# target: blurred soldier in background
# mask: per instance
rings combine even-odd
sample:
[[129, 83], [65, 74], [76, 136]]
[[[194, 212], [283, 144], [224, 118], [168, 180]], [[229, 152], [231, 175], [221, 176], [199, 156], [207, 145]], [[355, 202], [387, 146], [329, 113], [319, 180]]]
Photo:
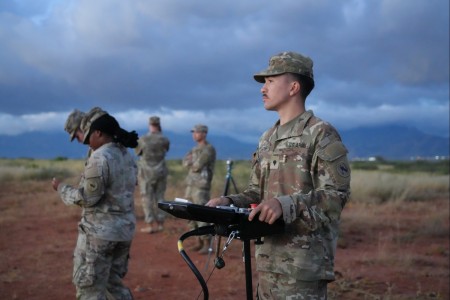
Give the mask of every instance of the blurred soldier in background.
[[[203, 205], [210, 199], [211, 182], [213, 177], [216, 154], [215, 148], [207, 142], [206, 138], [208, 130], [207, 126], [198, 123], [191, 131], [193, 136], [193, 140], [198, 144], [194, 148], [185, 155], [182, 162], [184, 167], [188, 168], [188, 173], [186, 179], [186, 183], [185, 198], [196, 204]], [[202, 254], [207, 254], [209, 249], [209, 245], [211, 237], [207, 236], [202, 236], [197, 239], [197, 244], [190, 250], [197, 251]], [[189, 225], [191, 230], [195, 229], [209, 224], [190, 220]]]
[[310, 58], [294, 52], [282, 52], [270, 58], [268, 68], [253, 76], [255, 80], [263, 84], [261, 91], [264, 109], [278, 112], [279, 120], [261, 136], [257, 150], [253, 156], [252, 169], [248, 187], [243, 193], [212, 199], [207, 204], [208, 206], [227, 205], [233, 204], [238, 207], [247, 207], [254, 202], [260, 204], [249, 214], [249, 221], [256, 217], [260, 221], [272, 224], [281, 216], [286, 224], [284, 234], [264, 237], [264, 243], [255, 247], [256, 268], [258, 272], [257, 300], [278, 299], [327, 299], [327, 284], [335, 279], [334, 270], [334, 261], [339, 230], [340, 214], [350, 195], [350, 169], [347, 157], [347, 150], [335, 128], [314, 115], [312, 111], [305, 109], [305, 100], [314, 87], [313, 62]]
[[163, 135], [161, 129], [160, 118], [156, 116], [149, 117], [149, 133], [141, 137], [138, 142], [138, 147], [135, 148], [135, 152], [140, 158], [138, 164], [138, 180], [145, 220], [149, 227], [142, 228], [140, 232], [151, 233], [162, 231], [165, 215], [163, 211], [158, 208], [158, 202], [164, 201], [164, 195], [166, 190], [168, 171], [165, 159], [166, 154], [169, 150], [170, 144], [168, 138]]
[[70, 136], [70, 141], [72, 142], [75, 138], [77, 139], [79, 143], [83, 143], [84, 137], [83, 131], [82, 131], [80, 127], [81, 123], [82, 120], [85, 115], [86, 114], [76, 109], [69, 114], [65, 124], [64, 129]]
[[78, 225], [78, 237], [74, 255], [73, 283], [76, 287], [76, 299], [96, 299], [100, 300], [113, 299], [121, 299], [126, 300], [133, 299], [131, 292], [123, 283], [122, 279], [128, 271], [128, 259], [136, 222], [133, 196], [137, 178], [137, 167], [126, 147], [136, 148], [138, 136], [135, 131], [129, 132], [121, 128], [115, 118], [98, 108], [93, 108], [82, 120], [81, 129], [84, 133], [83, 143], [90, 146], [92, 152], [86, 164], [81, 181], [78, 188], [62, 183], [54, 177], [52, 181], [52, 186], [59, 194], [63, 202], [67, 205], [77, 205], [83, 208], [81, 220]]

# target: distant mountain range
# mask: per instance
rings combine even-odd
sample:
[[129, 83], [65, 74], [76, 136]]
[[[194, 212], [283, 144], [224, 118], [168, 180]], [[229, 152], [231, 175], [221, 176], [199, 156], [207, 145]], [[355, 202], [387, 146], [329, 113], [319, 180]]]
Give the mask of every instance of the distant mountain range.
[[388, 159], [397, 159], [402, 160], [420, 158], [449, 157], [449, 138], [431, 135], [422, 132], [415, 128], [411, 127], [399, 126], [392, 125], [386, 126], [367, 128], [358, 128], [345, 131], [341, 131], [341, 136], [345, 143], [349, 151], [349, 157], [352, 159], [379, 156]]
[[[438, 156], [449, 157], [449, 138], [430, 135], [413, 128], [400, 126], [381, 126], [383, 127], [361, 128], [340, 131], [341, 136], [348, 150], [350, 159], [364, 159], [377, 156], [390, 160], [408, 160], [412, 158], [430, 158]], [[36, 132], [13, 136], [0, 135], [0, 158], [21, 158], [52, 159], [57, 157], [78, 158], [84, 158], [87, 152], [87, 146], [74, 142], [70, 143], [68, 135], [64, 132], [55, 133]], [[253, 143], [244, 143], [229, 137], [213, 135], [209, 134], [207, 139], [216, 147], [218, 159], [250, 159], [257, 145], [257, 140]], [[194, 143], [190, 134], [180, 135], [166, 130], [164, 134], [170, 139], [171, 143], [168, 159], [181, 159], [187, 151], [193, 147]]]

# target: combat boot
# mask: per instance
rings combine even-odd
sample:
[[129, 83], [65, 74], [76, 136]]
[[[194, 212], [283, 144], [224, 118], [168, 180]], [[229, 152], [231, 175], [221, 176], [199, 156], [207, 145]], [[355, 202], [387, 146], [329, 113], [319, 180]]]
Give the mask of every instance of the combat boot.
[[208, 254], [209, 252], [211, 240], [211, 238], [210, 238], [203, 240], [203, 247], [200, 249], [198, 251], [199, 254]]
[[140, 232], [145, 233], [153, 233], [154, 231], [152, 226], [150, 225], [146, 227], [140, 229]]

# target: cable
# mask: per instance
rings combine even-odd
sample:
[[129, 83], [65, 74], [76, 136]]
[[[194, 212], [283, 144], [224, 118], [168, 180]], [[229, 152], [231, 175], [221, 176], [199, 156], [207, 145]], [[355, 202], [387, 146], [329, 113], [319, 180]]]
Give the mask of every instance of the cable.
[[187, 238], [192, 236], [196, 236], [210, 234], [215, 235], [215, 230], [213, 225], [205, 226], [195, 229], [184, 234], [179, 238], [178, 243], [178, 249], [180, 254], [194, 274], [197, 278], [202, 288], [204, 295], [204, 300], [208, 300], [209, 294], [207, 286], [205, 281], [203, 277], [199, 271], [184, 250], [183, 245], [183, 241]]

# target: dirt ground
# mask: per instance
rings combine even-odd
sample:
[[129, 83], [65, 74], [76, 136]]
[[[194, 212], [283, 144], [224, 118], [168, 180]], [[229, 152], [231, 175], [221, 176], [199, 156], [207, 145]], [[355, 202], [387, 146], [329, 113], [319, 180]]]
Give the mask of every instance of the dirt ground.
[[[349, 204], [343, 212], [343, 236], [339, 244], [336, 262], [337, 280], [329, 285], [329, 299], [449, 299], [449, 275], [448, 198], [432, 202], [438, 211], [444, 211], [447, 216], [445, 225], [447, 234], [432, 234], [427, 237], [408, 234], [415, 231], [426, 217], [416, 210], [412, 211], [404, 210], [381, 215], [377, 224], [362, 228], [352, 228], [352, 222], [346, 223], [346, 218], [361, 212], [361, 207]], [[71, 282], [72, 264], [72, 254], [76, 239], [80, 208], [64, 206], [50, 186], [50, 182], [31, 181], [24, 184], [14, 182], [0, 183], [0, 299], [74, 299], [75, 290]], [[146, 234], [137, 232], [132, 247], [129, 269], [125, 282], [133, 292], [135, 299], [203, 299], [200, 284], [178, 251], [177, 242], [180, 236], [187, 231], [186, 221], [172, 217], [167, 219], [165, 231], [157, 234]], [[246, 299], [245, 270], [242, 255], [242, 241], [233, 240], [224, 255], [225, 268], [212, 270], [214, 256], [208, 261], [208, 256], [186, 252], [208, 282], [209, 299]], [[144, 226], [140, 204], [136, 199], [138, 229]], [[187, 238], [183, 244], [186, 250], [193, 242], [193, 238]], [[258, 275], [252, 271], [254, 284]], [[226, 240], [222, 238], [222, 246]], [[255, 262], [252, 258], [252, 268]]]

